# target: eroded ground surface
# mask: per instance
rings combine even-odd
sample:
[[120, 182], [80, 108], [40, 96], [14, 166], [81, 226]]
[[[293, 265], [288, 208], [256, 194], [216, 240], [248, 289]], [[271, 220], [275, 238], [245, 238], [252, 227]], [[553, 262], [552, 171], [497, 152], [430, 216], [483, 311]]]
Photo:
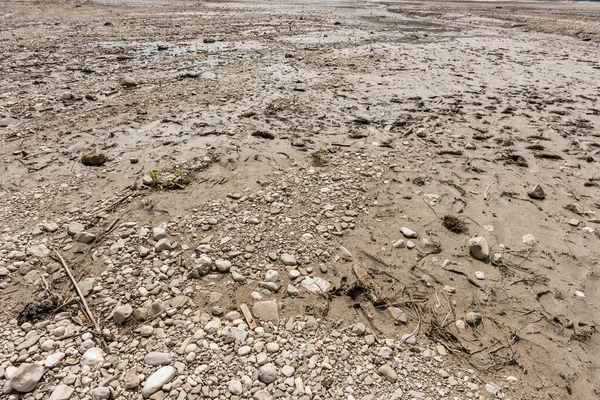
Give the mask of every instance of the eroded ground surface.
[[[30, 391], [37, 399], [60, 390], [76, 399], [107, 396], [170, 398], [443, 398], [496, 397], [534, 399], [590, 399], [600, 396], [599, 282], [600, 136], [600, 5], [561, 3], [385, 3], [324, 2], [283, 4], [271, 2], [227, 3], [38, 3], [0, 2], [0, 269], [4, 395], [16, 397], [23, 365], [45, 365]], [[62, 256], [82, 288], [99, 330], [94, 327], [55, 252]], [[469, 252], [468, 239], [486, 237], [490, 258], [478, 261]], [[170, 379], [151, 391], [149, 377], [162, 363]], [[247, 303], [264, 332], [236, 312]], [[276, 379], [272, 384], [258, 369], [267, 362], [274, 364]], [[106, 155], [100, 166], [83, 165], [82, 155]], [[83, 354], [90, 348], [102, 350], [104, 360], [96, 364]], [[538, 183], [546, 194], [544, 200], [527, 195]], [[399, 228], [409, 227], [417, 237], [404, 237]], [[149, 352], [159, 352], [158, 361], [147, 359]]]

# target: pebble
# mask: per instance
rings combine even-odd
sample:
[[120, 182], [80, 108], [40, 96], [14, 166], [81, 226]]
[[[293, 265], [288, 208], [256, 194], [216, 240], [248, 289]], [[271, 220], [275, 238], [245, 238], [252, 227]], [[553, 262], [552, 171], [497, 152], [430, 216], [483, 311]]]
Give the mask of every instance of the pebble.
[[101, 349], [96, 347], [92, 347], [85, 352], [81, 358], [80, 362], [82, 366], [88, 366], [93, 367], [99, 364], [104, 361], [103, 353]]
[[529, 197], [533, 199], [537, 199], [541, 200], [545, 199], [545, 193], [542, 187], [538, 184], [537, 184], [527, 193]]
[[366, 331], [366, 327], [363, 323], [359, 322], [359, 323], [354, 324], [352, 328], [352, 331], [355, 335], [360, 336], [364, 335]]
[[400, 249], [398, 248], [403, 248], [407, 245], [405, 245], [405, 241], [402, 239], [395, 241], [392, 246], [395, 248]]
[[534, 236], [530, 234], [527, 234], [522, 237], [522, 242], [527, 245], [529, 246], [533, 246], [536, 245], [537, 242]]
[[475, 326], [479, 325], [482, 321], [482, 315], [478, 313], [474, 312], [470, 312], [466, 314], [466, 319], [465, 317], [466, 322], [470, 325]]
[[479, 236], [469, 239], [468, 246], [473, 257], [479, 260], [484, 260], [488, 258], [489, 254], [489, 249], [487, 241], [484, 237]]
[[277, 379], [277, 375], [278, 375], [276, 366], [272, 363], [268, 363], [260, 367], [258, 375], [259, 380], [265, 384], [269, 384], [273, 382]]
[[11, 377], [9, 383], [11, 388], [16, 391], [23, 393], [31, 392], [37, 385], [44, 373], [44, 367], [38, 364], [23, 363]]
[[476, 279], [481, 280], [485, 280], [485, 276], [484, 272], [480, 271], [476, 271], [475, 273]]
[[231, 380], [228, 385], [229, 392], [234, 395], [241, 395], [243, 392], [243, 387], [242, 383], [238, 380]]
[[399, 323], [406, 324], [407, 322], [406, 313], [405, 315], [404, 311], [399, 308], [395, 307], [388, 307], [385, 311], [386, 315], [388, 315], [394, 321]]
[[74, 239], [75, 241], [86, 244], [89, 244], [96, 240], [96, 235], [92, 233], [82, 231], [75, 234]]
[[58, 384], [55, 388], [50, 396], [49, 400], [69, 400], [74, 392], [74, 388], [70, 386], [62, 384]]
[[404, 236], [406, 238], [417, 238], [418, 236], [418, 234], [414, 231], [406, 227], [402, 227], [401, 226], [400, 231]]
[[147, 398], [159, 391], [162, 387], [173, 379], [176, 373], [176, 369], [172, 366], [164, 366], [155, 371], [153, 374], [148, 377], [143, 387], [141, 392], [144, 398]]
[[384, 364], [378, 368], [378, 374], [383, 377], [387, 380], [391, 382], [396, 382], [398, 376], [397, 374], [391, 365], [387, 364]]
[[127, 304], [118, 307], [114, 310], [113, 317], [114, 322], [119, 325], [123, 325], [126, 321], [132, 314], [133, 313], [133, 309], [131, 305]]
[[293, 266], [297, 265], [297, 261], [295, 257], [289, 254], [285, 253], [283, 253], [282, 255], [281, 253], [280, 259], [284, 265]]
[[144, 358], [144, 363], [154, 366], [165, 365], [169, 364], [172, 362], [172, 358], [170, 354], [169, 353], [155, 352], [149, 352]]
[[267, 321], [279, 321], [279, 316], [278, 305], [275, 300], [271, 300], [267, 301], [263, 301], [255, 303], [252, 308], [252, 313], [254, 316], [256, 318]]

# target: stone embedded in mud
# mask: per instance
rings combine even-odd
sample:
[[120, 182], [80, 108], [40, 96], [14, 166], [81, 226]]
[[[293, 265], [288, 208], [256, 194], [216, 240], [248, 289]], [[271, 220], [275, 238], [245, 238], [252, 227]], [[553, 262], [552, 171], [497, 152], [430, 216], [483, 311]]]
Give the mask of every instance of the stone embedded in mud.
[[81, 160], [82, 164], [86, 165], [87, 166], [101, 166], [105, 164], [108, 160], [106, 156], [102, 153], [98, 154], [96, 153], [95, 149], [93, 149], [82, 155]]
[[404, 248], [405, 246], [405, 241], [401, 239], [394, 242], [392, 246], [395, 248]]
[[492, 257], [491, 263], [496, 266], [500, 266], [503, 264], [503, 260], [502, 255], [501, 253], [494, 253]]
[[479, 260], [485, 260], [489, 255], [489, 247], [487, 241], [484, 237], [479, 236], [469, 239], [468, 245], [471, 253], [473, 257]]
[[530, 246], [534, 246], [537, 242], [534, 236], [530, 234], [527, 234], [522, 237], [522, 242], [527, 245]]
[[92, 243], [96, 239], [96, 235], [88, 232], [82, 231], [83, 232], [76, 233], [74, 237], [74, 240], [81, 243], [88, 244]]
[[528, 192], [528, 196], [533, 199], [537, 199], [541, 200], [545, 199], [545, 193], [542, 187], [538, 184], [537, 184]]
[[465, 318], [466, 322], [470, 325], [475, 326], [479, 325], [482, 321], [482, 315], [478, 313], [474, 312], [470, 312], [468, 313], [467, 313]]
[[119, 80], [119, 84], [124, 87], [134, 87], [138, 85], [138, 83], [134, 78], [129, 75], [122, 75]]
[[252, 313], [256, 319], [257, 318], [261, 320], [272, 321], [279, 321], [278, 304], [274, 299], [270, 301], [263, 301], [255, 303], [252, 308]]
[[400, 308], [394, 307], [389, 307], [383, 312], [396, 322], [404, 324], [408, 323], [407, 322], [406, 314]]

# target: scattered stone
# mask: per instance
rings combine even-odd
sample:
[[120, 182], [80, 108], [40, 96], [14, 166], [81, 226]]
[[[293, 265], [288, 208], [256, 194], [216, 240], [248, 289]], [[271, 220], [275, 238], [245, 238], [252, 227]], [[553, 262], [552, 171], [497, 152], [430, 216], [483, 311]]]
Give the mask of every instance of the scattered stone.
[[69, 400], [74, 392], [74, 388], [67, 385], [62, 384], [58, 384], [55, 388], [50, 396], [49, 400]]
[[123, 305], [118, 307], [114, 310], [113, 317], [114, 322], [118, 325], [123, 325], [126, 321], [132, 314], [133, 313], [133, 309], [131, 305], [127, 304], [128, 305]]
[[100, 153], [96, 153], [96, 149], [92, 147], [92, 149], [88, 151], [82, 155], [81, 160], [82, 164], [89, 166], [101, 166], [105, 164], [108, 160], [104, 154]]
[[360, 336], [364, 335], [366, 331], [366, 327], [363, 323], [359, 322], [355, 324], [354, 324], [352, 328], [352, 331], [355, 335]]
[[502, 266], [503, 264], [503, 258], [501, 253], [494, 253], [491, 260], [492, 265], [497, 266]]
[[545, 199], [545, 193], [542, 187], [538, 184], [537, 184], [527, 193], [529, 197], [533, 199], [537, 199], [541, 200]]
[[394, 307], [388, 307], [384, 312], [389, 317], [393, 320], [398, 323], [406, 324], [407, 322], [406, 314], [400, 308]]
[[272, 363], [268, 363], [260, 367], [258, 375], [259, 380], [265, 384], [269, 384], [273, 382], [277, 379], [277, 375], [278, 375], [276, 366]]
[[418, 234], [414, 231], [406, 227], [402, 227], [401, 226], [400, 231], [405, 237], [406, 238], [417, 238], [418, 236]]
[[154, 366], [164, 365], [171, 364], [172, 360], [171, 354], [169, 353], [155, 352], [149, 352], [144, 358], [144, 363]]
[[124, 87], [134, 87], [138, 85], [138, 83], [134, 78], [129, 75], [123, 74], [119, 79], [119, 84]]
[[86, 244], [89, 244], [96, 240], [96, 235], [88, 232], [82, 231], [75, 234], [74, 239], [75, 241]]
[[42, 224], [43, 229], [48, 232], [52, 232], [50, 233], [57, 231], [59, 228], [58, 224], [56, 222], [50, 221], [51, 222], [46, 222]]
[[416, 337], [412, 334], [403, 334], [401, 338], [402, 342], [408, 344], [408, 345], [412, 345], [416, 344]]
[[479, 260], [484, 260], [488, 258], [489, 254], [489, 249], [487, 241], [484, 237], [479, 236], [469, 239], [468, 245], [471, 253], [473, 257]]
[[243, 392], [243, 387], [242, 383], [238, 380], [231, 380], [228, 385], [229, 392], [234, 395], [241, 395]]
[[82, 224], [78, 222], [72, 222], [67, 225], [67, 230], [70, 235], [74, 235], [85, 230], [85, 226]]
[[218, 271], [222, 273], [226, 273], [230, 271], [232, 264], [231, 262], [227, 260], [219, 259], [214, 262], [215, 266], [217, 270]]
[[326, 294], [331, 287], [331, 283], [326, 280], [319, 277], [311, 277], [306, 276], [302, 281], [301, 285], [308, 291], [312, 293], [319, 294]]
[[536, 245], [537, 242], [534, 236], [530, 234], [527, 234], [522, 237], [522, 242], [527, 245], [529, 246], [533, 246]]
[[279, 317], [278, 304], [274, 299], [270, 301], [263, 301], [255, 303], [252, 308], [252, 312], [255, 318], [266, 321], [279, 321]]
[[293, 266], [297, 265], [297, 262], [295, 257], [289, 254], [283, 253], [285, 254], [281, 254], [280, 259], [284, 265]]
[[143, 387], [141, 392], [143, 397], [147, 398], [159, 391], [162, 387], [173, 379], [176, 373], [176, 369], [171, 366], [165, 366], [160, 368], [148, 377]]
[[31, 392], [37, 385], [44, 373], [44, 367], [38, 364], [22, 363], [18, 369], [10, 379], [9, 383], [11, 388], [16, 391], [23, 393]]
[[47, 257], [50, 253], [50, 251], [46, 245], [42, 244], [38, 245], [32, 246], [27, 249], [27, 252], [36, 257], [42, 258], [43, 257]]
[[479, 325], [482, 321], [482, 315], [478, 313], [474, 312], [470, 312], [466, 314], [466, 319], [465, 317], [466, 322], [470, 325], [475, 326]]
[[401, 239], [394, 242], [392, 246], [395, 248], [404, 248], [405, 246], [405, 241]]
[[476, 278], [479, 280], [485, 280], [485, 276], [484, 272], [480, 271], [476, 271], [475, 274]]
[[97, 387], [92, 390], [92, 400], [109, 400], [111, 397], [111, 390], [107, 387]]
[[383, 377], [387, 380], [393, 383], [396, 382], [397, 378], [398, 378], [397, 374], [391, 365], [387, 364], [383, 364], [383, 365], [379, 367], [378, 372], [379, 375]]
[[88, 366], [93, 367], [99, 364], [104, 361], [103, 353], [101, 349], [96, 347], [92, 347], [85, 352], [81, 358], [80, 362], [82, 366]]

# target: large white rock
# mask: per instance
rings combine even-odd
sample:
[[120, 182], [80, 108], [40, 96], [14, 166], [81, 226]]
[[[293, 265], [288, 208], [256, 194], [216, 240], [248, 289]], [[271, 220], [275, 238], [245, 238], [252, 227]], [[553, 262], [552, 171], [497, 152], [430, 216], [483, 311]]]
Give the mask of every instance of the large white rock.
[[18, 369], [12, 376], [10, 380], [10, 387], [14, 390], [19, 392], [26, 393], [32, 391], [36, 386], [42, 377], [44, 373], [44, 367], [38, 364], [34, 364], [22, 363]]
[[84, 366], [86, 365], [92, 367], [97, 365], [104, 361], [103, 353], [101, 349], [97, 347], [92, 347], [85, 352], [82, 357], [80, 361], [81, 365]]
[[252, 312], [255, 317], [261, 320], [270, 321], [279, 321], [278, 304], [274, 299], [270, 301], [264, 301], [258, 302], [253, 305]]
[[326, 280], [319, 277], [307, 277], [302, 280], [301, 285], [308, 291], [312, 293], [320, 294], [324, 294], [328, 292], [331, 286], [330, 282]]
[[144, 398], [147, 398], [161, 389], [163, 385], [164, 385], [172, 380], [176, 373], [175, 367], [170, 366], [164, 366], [156, 371], [151, 375], [147, 379], [142, 389], [142, 394]]

